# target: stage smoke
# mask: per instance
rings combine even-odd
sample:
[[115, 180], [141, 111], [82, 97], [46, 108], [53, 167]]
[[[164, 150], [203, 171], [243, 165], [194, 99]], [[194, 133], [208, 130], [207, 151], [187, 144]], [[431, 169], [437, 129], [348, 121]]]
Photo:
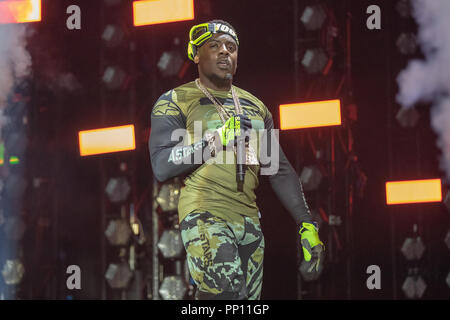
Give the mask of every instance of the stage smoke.
[[6, 107], [7, 100], [8, 96], [16, 84], [22, 79], [30, 73], [31, 57], [26, 48], [27, 25], [23, 24], [8, 24], [0, 26], [0, 106], [0, 110]]
[[[26, 42], [28, 33], [27, 24], [6, 24], [0, 26], [0, 142], [3, 147], [8, 148], [7, 152], [17, 151], [15, 137], [20, 140], [21, 130], [14, 121], [14, 114], [20, 113], [20, 104], [13, 95], [30, 73], [31, 57], [26, 48]], [[19, 284], [23, 276], [24, 266], [18, 258], [18, 245], [22, 232], [16, 233], [17, 224], [12, 223], [10, 227], [5, 223], [3, 229], [5, 233], [0, 233], [0, 267], [2, 271], [0, 277], [0, 299], [16, 299], [16, 293], [7, 286]], [[5, 190], [1, 191], [2, 203], [0, 210], [0, 216], [7, 221], [18, 221], [20, 213], [17, 203], [21, 203], [20, 199], [24, 192], [25, 187], [22, 168], [18, 167], [15, 172], [2, 170], [1, 180], [5, 185]], [[4, 159], [4, 155], [1, 155], [2, 166], [8, 165], [12, 155], [19, 156], [18, 154], [10, 154], [8, 159]], [[8, 239], [8, 227], [11, 235]]]
[[425, 56], [424, 60], [411, 60], [406, 69], [401, 72], [397, 79], [399, 86], [399, 92], [396, 100], [405, 108], [411, 108], [418, 102], [432, 102], [431, 117], [431, 124], [438, 136], [437, 146], [443, 151], [440, 166], [446, 173], [448, 181], [450, 178], [450, 20], [448, 16], [450, 9], [450, 0], [413, 0], [413, 15], [418, 25], [418, 42]]

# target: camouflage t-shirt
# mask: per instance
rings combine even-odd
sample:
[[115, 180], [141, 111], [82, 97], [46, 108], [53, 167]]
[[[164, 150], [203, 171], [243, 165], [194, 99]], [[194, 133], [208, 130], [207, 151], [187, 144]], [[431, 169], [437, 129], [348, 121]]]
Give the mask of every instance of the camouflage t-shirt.
[[[184, 185], [181, 190], [178, 208], [180, 222], [189, 213], [195, 211], [207, 211], [226, 219], [235, 219], [236, 215], [257, 216], [259, 211], [256, 201], [255, 190], [258, 186], [259, 165], [248, 165], [246, 170], [243, 191], [237, 191], [236, 172], [236, 159], [233, 150], [219, 151], [215, 159], [202, 164], [184, 177]], [[152, 134], [155, 129], [153, 124], [159, 118], [171, 118], [172, 123], [179, 123], [172, 128], [186, 128], [188, 136], [183, 139], [184, 145], [194, 145], [200, 141], [204, 135], [206, 130], [214, 130], [223, 125], [215, 106], [192, 81], [167, 92], [158, 99], [152, 111]], [[248, 92], [233, 85], [238, 96], [244, 114], [250, 118], [252, 123], [252, 129], [260, 130], [265, 128], [265, 121], [272, 120], [272, 116], [264, 104], [258, 99]], [[207, 89], [223, 106], [229, 115], [235, 115], [235, 108], [231, 91], [220, 91]], [[185, 155], [181, 150], [172, 150], [167, 161], [172, 163]], [[252, 139], [251, 146], [259, 160], [259, 142]], [[252, 137], [257, 139], [260, 135], [256, 134]]]

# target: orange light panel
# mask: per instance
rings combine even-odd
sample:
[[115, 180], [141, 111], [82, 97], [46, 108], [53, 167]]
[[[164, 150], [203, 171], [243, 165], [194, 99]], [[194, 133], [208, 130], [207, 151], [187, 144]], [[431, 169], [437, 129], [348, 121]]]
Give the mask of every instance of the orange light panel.
[[127, 125], [123, 126], [105, 128], [83, 131], [79, 131], [79, 139], [80, 155], [84, 156], [116, 152], [131, 150], [135, 150], [135, 142], [134, 125]]
[[441, 179], [427, 179], [425, 180], [397, 181], [391, 182], [386, 182], [386, 194], [387, 204], [391, 205], [394, 204], [417, 203], [432, 202], [442, 202]]
[[139, 26], [157, 24], [181, 21], [190, 20], [194, 20], [194, 5], [193, 0], [142, 0], [142, 1], [133, 1], [133, 12], [134, 26]]
[[280, 129], [283, 130], [317, 127], [341, 125], [340, 100], [336, 99], [337, 100], [329, 100], [310, 102], [289, 104], [279, 105], [280, 121]]
[[4, 0], [0, 2], [0, 24], [19, 23], [25, 23], [32, 22], [41, 21], [41, 0]]

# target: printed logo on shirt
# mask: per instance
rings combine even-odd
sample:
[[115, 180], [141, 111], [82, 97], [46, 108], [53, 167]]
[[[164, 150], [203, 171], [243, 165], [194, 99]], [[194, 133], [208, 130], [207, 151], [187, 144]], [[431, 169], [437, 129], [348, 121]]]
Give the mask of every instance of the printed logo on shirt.
[[168, 100], [162, 99], [160, 99], [155, 105], [152, 112], [152, 115], [157, 116], [163, 116], [170, 115], [174, 116], [180, 114], [180, 111], [178, 107], [172, 102]]

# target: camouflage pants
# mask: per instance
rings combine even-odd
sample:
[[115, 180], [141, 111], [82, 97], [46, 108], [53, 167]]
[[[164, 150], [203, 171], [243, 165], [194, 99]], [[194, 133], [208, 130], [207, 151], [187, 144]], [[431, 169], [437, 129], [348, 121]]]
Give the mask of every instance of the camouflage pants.
[[191, 275], [197, 286], [196, 299], [224, 299], [228, 300], [241, 299], [260, 299], [263, 271], [264, 239], [258, 219], [244, 216], [240, 216], [240, 220], [232, 223], [207, 212], [196, 212], [188, 214], [180, 224], [181, 235], [187, 254], [188, 267]]

